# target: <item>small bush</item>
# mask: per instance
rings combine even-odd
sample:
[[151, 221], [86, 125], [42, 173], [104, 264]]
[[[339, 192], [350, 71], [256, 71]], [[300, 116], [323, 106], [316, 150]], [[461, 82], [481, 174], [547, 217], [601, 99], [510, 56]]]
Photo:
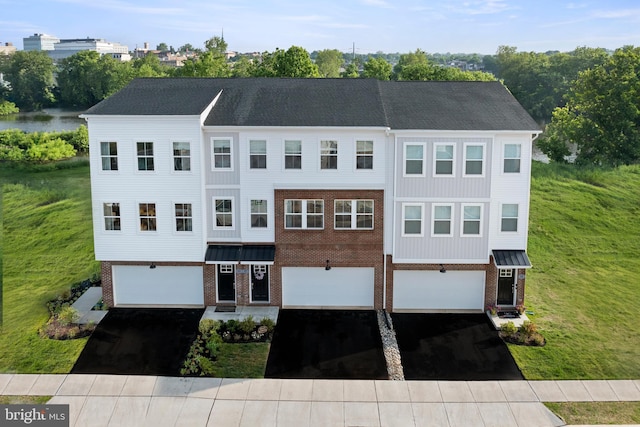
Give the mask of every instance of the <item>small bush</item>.
[[57, 316], [57, 320], [62, 326], [66, 326], [77, 323], [80, 317], [78, 311], [74, 308], [70, 306], [64, 306], [60, 311]]
[[243, 335], [250, 335], [256, 328], [256, 324], [252, 316], [248, 316], [248, 317], [240, 321], [238, 325], [239, 332]]
[[223, 342], [221, 336], [214, 332], [209, 338], [206, 343], [206, 347], [209, 352], [210, 356], [215, 359], [218, 355], [220, 351], [220, 347]]
[[528, 337], [529, 337], [537, 333], [537, 327], [533, 322], [529, 321], [524, 321], [521, 327], [519, 328], [519, 332]]
[[238, 334], [239, 330], [239, 323], [238, 321], [234, 319], [227, 320], [229, 321], [224, 322], [224, 330], [231, 334], [231, 335]]
[[267, 317], [265, 317], [260, 321], [260, 325], [266, 327], [268, 333], [272, 333], [275, 328], [275, 322], [271, 319]]
[[220, 326], [220, 322], [213, 319], [202, 319], [199, 324], [199, 332], [204, 335], [209, 336], [216, 333]]
[[515, 334], [518, 330], [514, 323], [512, 322], [508, 322], [504, 324], [503, 324], [500, 329], [505, 334], [511, 335]]

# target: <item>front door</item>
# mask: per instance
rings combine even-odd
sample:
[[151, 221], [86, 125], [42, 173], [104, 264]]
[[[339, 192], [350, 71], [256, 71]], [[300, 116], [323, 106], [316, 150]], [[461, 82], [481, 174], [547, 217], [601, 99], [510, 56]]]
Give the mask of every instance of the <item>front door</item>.
[[235, 266], [232, 264], [218, 264], [217, 285], [217, 297], [219, 302], [235, 302]]
[[269, 302], [269, 269], [267, 265], [253, 265], [251, 271], [251, 302]]
[[515, 304], [515, 289], [516, 270], [512, 269], [500, 269], [499, 272], [498, 284], [497, 301], [497, 305], [506, 305], [510, 306]]

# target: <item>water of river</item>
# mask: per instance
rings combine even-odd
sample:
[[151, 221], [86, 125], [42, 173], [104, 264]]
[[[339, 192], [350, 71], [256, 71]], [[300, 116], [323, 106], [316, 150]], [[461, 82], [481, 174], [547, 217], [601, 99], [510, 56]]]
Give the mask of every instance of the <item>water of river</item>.
[[73, 130], [77, 129], [80, 125], [86, 122], [78, 117], [83, 111], [68, 110], [56, 108], [52, 108], [38, 112], [20, 113], [7, 116], [0, 116], [0, 130], [16, 128], [29, 132], [47, 132]]

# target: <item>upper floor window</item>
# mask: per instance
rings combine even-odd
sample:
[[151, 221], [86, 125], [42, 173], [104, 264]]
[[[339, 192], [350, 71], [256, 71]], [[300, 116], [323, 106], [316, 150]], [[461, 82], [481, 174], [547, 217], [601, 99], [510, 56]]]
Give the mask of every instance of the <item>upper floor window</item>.
[[481, 232], [482, 212], [482, 205], [463, 205], [463, 214], [462, 235], [469, 236], [480, 236]]
[[140, 231], [156, 231], [156, 218], [157, 220], [156, 211], [156, 207], [155, 203], [139, 203], [139, 209]]
[[339, 229], [373, 229], [373, 200], [335, 200], [334, 205], [334, 228]]
[[137, 149], [138, 171], [154, 171], [154, 157], [153, 142], [137, 142]]
[[322, 229], [324, 226], [323, 220], [324, 216], [324, 204], [323, 200], [285, 200], [285, 228], [295, 228], [318, 229]]
[[173, 142], [174, 171], [191, 171], [190, 154], [190, 142]]
[[403, 214], [403, 225], [402, 236], [421, 236], [423, 233], [423, 205], [419, 204], [403, 204], [402, 206]]
[[179, 203], [175, 205], [175, 213], [176, 227], [176, 231], [192, 231], [192, 222], [193, 218], [192, 213], [192, 204], [188, 203]]
[[501, 232], [518, 232], [518, 212], [519, 208], [518, 204], [502, 204], [501, 221]]
[[249, 140], [250, 150], [250, 169], [266, 169], [267, 161], [267, 155], [266, 140]]
[[424, 176], [425, 148], [425, 144], [423, 143], [414, 144], [410, 143], [406, 143], [404, 147], [404, 160], [405, 158], [404, 167], [404, 175], [420, 175]]
[[285, 140], [285, 169], [301, 169], [302, 152], [301, 147], [301, 141], [297, 140]]
[[215, 221], [214, 228], [233, 228], [233, 199], [214, 199], [215, 211]]
[[434, 147], [435, 153], [434, 157], [435, 165], [434, 170], [436, 175], [454, 176], [454, 145], [450, 144], [435, 144]]
[[452, 231], [453, 209], [452, 205], [433, 205], [433, 222], [432, 235], [437, 236], [452, 236]]
[[213, 147], [212, 151], [213, 159], [212, 158], [213, 169], [232, 169], [232, 156], [231, 139], [213, 139], [212, 145]]
[[267, 200], [250, 200], [250, 207], [251, 210], [250, 214], [251, 228], [267, 228]]
[[120, 209], [119, 203], [103, 203], [103, 213], [105, 226], [105, 230], [121, 230], [121, 226]]
[[360, 141], [356, 141], [356, 169], [373, 169], [373, 141], [365, 140]]
[[117, 146], [117, 142], [100, 142], [102, 170], [109, 170], [114, 171], [118, 170]]
[[321, 169], [337, 169], [338, 155], [337, 141], [331, 140], [320, 140], [321, 152], [321, 156], [320, 161]]
[[465, 147], [465, 166], [464, 175], [469, 176], [480, 176], [484, 175], [484, 145], [468, 144]]
[[521, 165], [521, 144], [505, 144], [504, 149], [504, 173], [519, 173]]

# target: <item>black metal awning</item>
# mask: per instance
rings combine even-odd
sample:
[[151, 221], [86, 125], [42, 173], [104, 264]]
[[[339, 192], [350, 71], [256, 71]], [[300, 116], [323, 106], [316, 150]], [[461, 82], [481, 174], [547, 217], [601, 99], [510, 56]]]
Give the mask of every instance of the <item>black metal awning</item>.
[[205, 262], [212, 264], [232, 264], [240, 262], [254, 264], [273, 264], [275, 257], [275, 245], [209, 245], [205, 255]]
[[494, 260], [495, 265], [499, 268], [531, 268], [532, 266], [530, 261], [525, 251], [523, 250], [493, 250], [492, 252]]

